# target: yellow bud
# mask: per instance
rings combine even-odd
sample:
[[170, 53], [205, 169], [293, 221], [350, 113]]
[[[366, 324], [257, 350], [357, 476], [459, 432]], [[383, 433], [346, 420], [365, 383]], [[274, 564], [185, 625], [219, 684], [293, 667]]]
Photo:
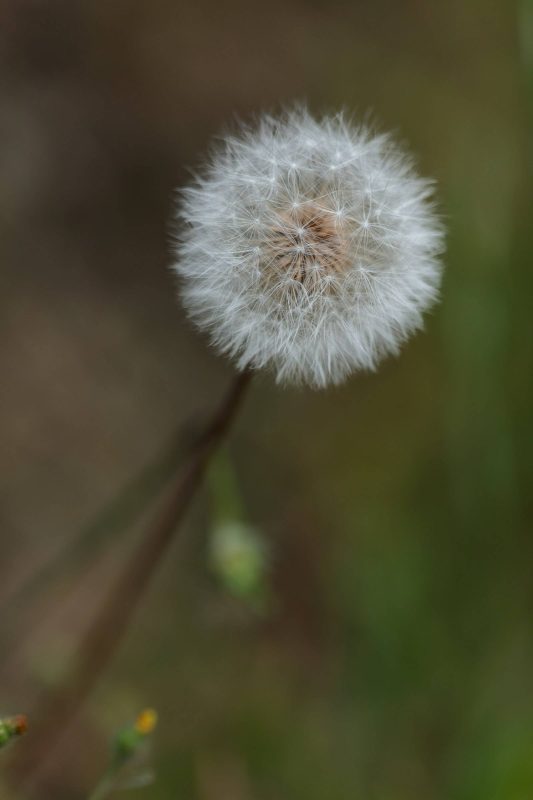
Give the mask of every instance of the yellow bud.
[[152, 709], [144, 709], [138, 716], [135, 723], [135, 729], [139, 734], [146, 735], [150, 734], [156, 726], [158, 717], [156, 711]]

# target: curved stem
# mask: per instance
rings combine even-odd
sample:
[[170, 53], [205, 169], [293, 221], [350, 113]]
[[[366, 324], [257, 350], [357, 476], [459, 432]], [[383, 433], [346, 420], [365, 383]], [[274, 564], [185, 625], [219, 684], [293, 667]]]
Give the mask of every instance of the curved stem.
[[111, 534], [116, 538], [124, 533], [145, 510], [172, 478], [184, 457], [183, 436], [175, 434], [155, 461], [147, 466], [115, 496], [105, 508], [51, 559], [40, 566], [7, 597], [0, 600], [0, 652], [7, 654], [0, 664], [0, 678], [16, 665], [28, 643], [40, 625], [43, 613], [48, 615], [45, 588], [53, 583], [54, 579], [65, 574], [76, 575], [92, 557], [100, 551]]
[[178, 473], [172, 492], [114, 583], [95, 618], [79, 644], [74, 667], [69, 678], [47, 701], [34, 717], [31, 740], [19, 759], [15, 759], [12, 766], [15, 774], [26, 790], [34, 789], [49, 757], [63, 738], [67, 727], [117, 650], [139, 603], [156, 569], [174, 538], [178, 528], [201, 481], [211, 456], [227, 433], [238, 409], [242, 397], [251, 379], [251, 372], [247, 371], [237, 376], [230, 389], [191, 451], [189, 458]]

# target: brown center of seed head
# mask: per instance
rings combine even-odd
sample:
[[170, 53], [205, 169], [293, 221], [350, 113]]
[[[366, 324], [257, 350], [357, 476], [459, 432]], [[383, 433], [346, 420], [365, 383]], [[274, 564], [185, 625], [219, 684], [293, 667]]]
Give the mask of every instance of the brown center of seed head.
[[278, 214], [280, 224], [273, 224], [268, 232], [265, 250], [265, 276], [268, 280], [287, 276], [300, 283], [308, 290], [314, 290], [322, 277], [338, 277], [344, 273], [349, 265], [348, 250], [344, 226], [335, 213], [313, 204], [305, 204]]

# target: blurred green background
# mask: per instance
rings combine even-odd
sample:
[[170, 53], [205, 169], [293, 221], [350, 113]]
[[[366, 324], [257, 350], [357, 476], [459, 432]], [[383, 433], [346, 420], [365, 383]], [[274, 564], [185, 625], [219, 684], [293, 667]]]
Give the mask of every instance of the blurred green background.
[[[422, 333], [375, 374], [356, 376], [341, 388], [321, 393], [279, 389], [267, 375], [256, 378], [228, 446], [188, 518], [185, 535], [169, 554], [116, 656], [67, 737], [39, 798], [84, 799], [105, 768], [111, 735], [149, 704], [160, 712], [151, 758], [155, 782], [120, 795], [130, 800], [526, 800], [533, 797], [533, 547], [530, 482], [532, 453], [530, 126], [533, 55], [533, 6], [511, 0], [236, 1], [4, 0], [0, 7], [0, 201], [1, 237], [0, 304], [2, 373], [0, 436], [0, 713], [32, 712], [42, 692], [64, 681], [76, 643], [141, 528], [142, 516], [119, 537], [113, 515], [81, 541], [79, 537], [140, 474], [124, 501], [129, 511], [152, 489], [143, 470], [170, 447], [180, 426], [203, 419], [231, 379], [232, 371], [185, 322], [168, 268], [168, 225], [172, 192], [198, 163], [210, 138], [235, 117], [303, 98], [318, 112], [343, 106], [395, 131], [416, 152], [422, 173], [435, 176], [449, 232], [442, 300]], [[242, 527], [228, 539], [223, 527], [233, 515]], [[0, 797], [19, 800], [21, 794], [5, 783]]]

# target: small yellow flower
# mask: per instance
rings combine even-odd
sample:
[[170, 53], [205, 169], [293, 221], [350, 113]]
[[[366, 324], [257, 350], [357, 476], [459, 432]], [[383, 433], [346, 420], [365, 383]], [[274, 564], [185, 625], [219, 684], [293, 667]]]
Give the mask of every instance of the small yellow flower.
[[152, 709], [144, 709], [138, 716], [134, 725], [135, 729], [139, 734], [146, 735], [152, 733], [156, 726], [158, 717], [156, 711]]

